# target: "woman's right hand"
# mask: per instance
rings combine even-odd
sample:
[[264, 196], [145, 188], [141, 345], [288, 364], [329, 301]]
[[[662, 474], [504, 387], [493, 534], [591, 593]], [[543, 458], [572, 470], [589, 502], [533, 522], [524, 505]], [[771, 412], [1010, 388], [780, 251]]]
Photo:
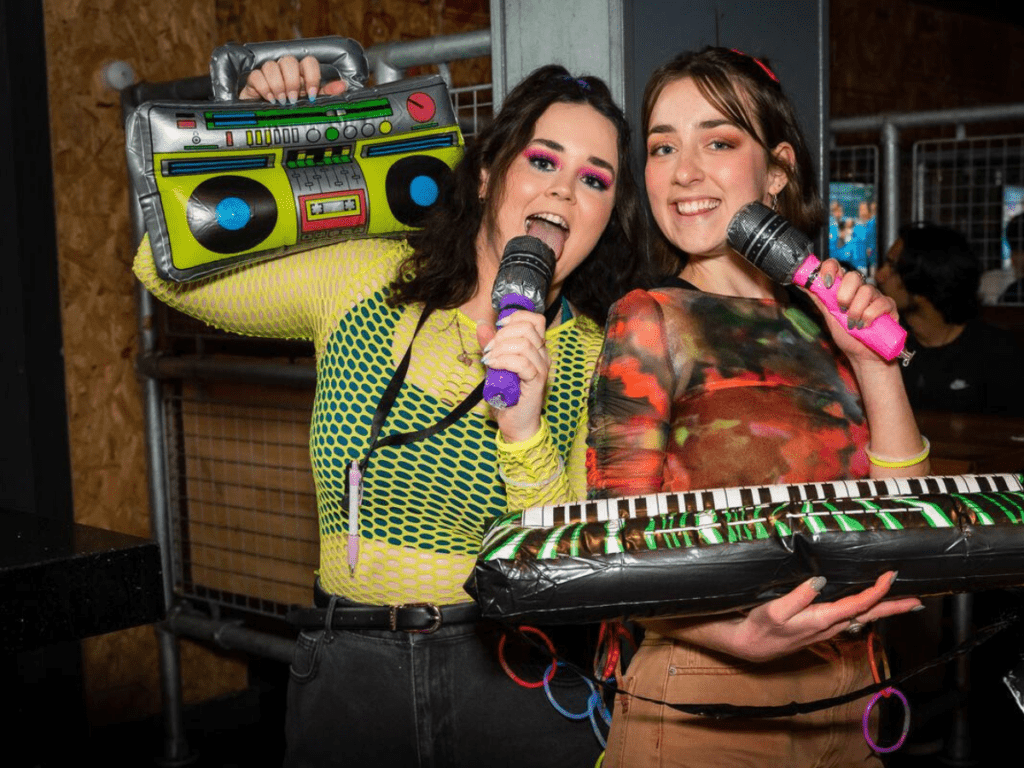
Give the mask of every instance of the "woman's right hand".
[[540, 313], [519, 310], [508, 316], [497, 330], [488, 323], [478, 323], [477, 339], [482, 349], [484, 366], [514, 373], [519, 378], [520, 397], [516, 405], [508, 408], [491, 410], [504, 439], [508, 443], [522, 442], [535, 435], [540, 428], [541, 411], [544, 403], [551, 360], [546, 347], [546, 318]]
[[239, 96], [240, 100], [251, 100], [260, 99], [281, 104], [295, 104], [301, 96], [309, 96], [310, 101], [314, 101], [317, 95], [337, 95], [346, 91], [347, 83], [343, 80], [328, 81], [320, 89], [320, 67], [317, 59], [312, 56], [306, 56], [301, 61], [292, 56], [285, 56], [280, 59], [267, 62], [261, 68], [251, 72]]
[[649, 619], [641, 622], [645, 627], [665, 636], [752, 662], [763, 662], [788, 655], [813, 644], [831, 639], [851, 627], [917, 609], [923, 603], [914, 597], [883, 601], [896, 577], [895, 570], [881, 574], [873, 586], [857, 594], [829, 603], [813, 603], [825, 583], [823, 576], [809, 579], [786, 595], [754, 608], [744, 615], [717, 619], [704, 617], [692, 619]]

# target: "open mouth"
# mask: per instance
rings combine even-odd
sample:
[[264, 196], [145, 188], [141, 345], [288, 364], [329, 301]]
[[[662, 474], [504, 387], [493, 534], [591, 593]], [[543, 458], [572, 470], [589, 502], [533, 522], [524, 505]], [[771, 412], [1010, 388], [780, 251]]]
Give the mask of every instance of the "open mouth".
[[550, 213], [541, 213], [528, 216], [525, 223], [526, 233], [541, 240], [551, 248], [557, 258], [561, 252], [569, 233], [569, 227], [564, 218]]

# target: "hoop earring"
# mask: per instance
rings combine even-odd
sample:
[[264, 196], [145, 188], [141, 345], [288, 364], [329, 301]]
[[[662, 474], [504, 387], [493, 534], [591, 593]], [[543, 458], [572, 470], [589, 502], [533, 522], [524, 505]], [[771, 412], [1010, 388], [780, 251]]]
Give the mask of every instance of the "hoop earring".
[[777, 196], [776, 194], [772, 194], [772, 202], [771, 207], [772, 211], [776, 211], [777, 207]]

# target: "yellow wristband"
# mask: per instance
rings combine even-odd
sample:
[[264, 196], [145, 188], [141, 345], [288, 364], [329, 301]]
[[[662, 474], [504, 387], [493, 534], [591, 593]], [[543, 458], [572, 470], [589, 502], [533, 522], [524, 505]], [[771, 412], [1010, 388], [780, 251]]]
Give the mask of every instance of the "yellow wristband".
[[927, 438], [922, 435], [923, 448], [920, 453], [912, 457], [901, 460], [894, 460], [881, 457], [874, 454], [865, 447], [865, 452], [870, 462], [878, 467], [889, 468], [906, 468], [921, 463], [927, 459], [930, 453], [930, 444]]

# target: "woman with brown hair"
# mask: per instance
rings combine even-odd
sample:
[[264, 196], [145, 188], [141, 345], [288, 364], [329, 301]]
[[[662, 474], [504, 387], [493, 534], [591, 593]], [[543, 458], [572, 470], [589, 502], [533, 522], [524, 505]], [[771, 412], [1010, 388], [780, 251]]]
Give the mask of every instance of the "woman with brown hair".
[[[660, 236], [656, 244], [668, 277], [657, 290], [631, 292], [612, 308], [590, 403], [589, 480], [595, 494], [605, 496], [928, 473], [928, 447], [917, 430], [898, 369], [846, 333], [896, 309], [855, 271], [841, 275], [834, 259], [821, 268], [827, 286], [840, 281], [838, 298], [849, 319], [848, 329], [839, 325], [810, 294], [776, 285], [729, 246], [726, 230], [735, 213], [754, 200], [770, 205], [811, 238], [825, 221], [809, 154], [791, 105], [766, 64], [737, 51], [711, 48], [677, 57], [651, 75], [643, 100], [643, 131], [647, 148], [646, 187]], [[870, 589], [831, 603], [815, 602], [825, 579], [814, 577], [783, 597], [741, 612], [720, 616], [643, 621], [647, 635], [622, 684], [628, 692], [667, 702], [777, 705], [838, 695], [872, 682], [863, 638], [852, 634], [873, 620], [919, 608], [917, 598], [883, 601], [896, 573], [887, 571]], [[717, 720], [689, 716], [653, 702], [619, 696], [613, 718], [605, 766], [870, 765], [878, 763], [862, 734], [863, 701], [808, 715], [778, 719]]]

